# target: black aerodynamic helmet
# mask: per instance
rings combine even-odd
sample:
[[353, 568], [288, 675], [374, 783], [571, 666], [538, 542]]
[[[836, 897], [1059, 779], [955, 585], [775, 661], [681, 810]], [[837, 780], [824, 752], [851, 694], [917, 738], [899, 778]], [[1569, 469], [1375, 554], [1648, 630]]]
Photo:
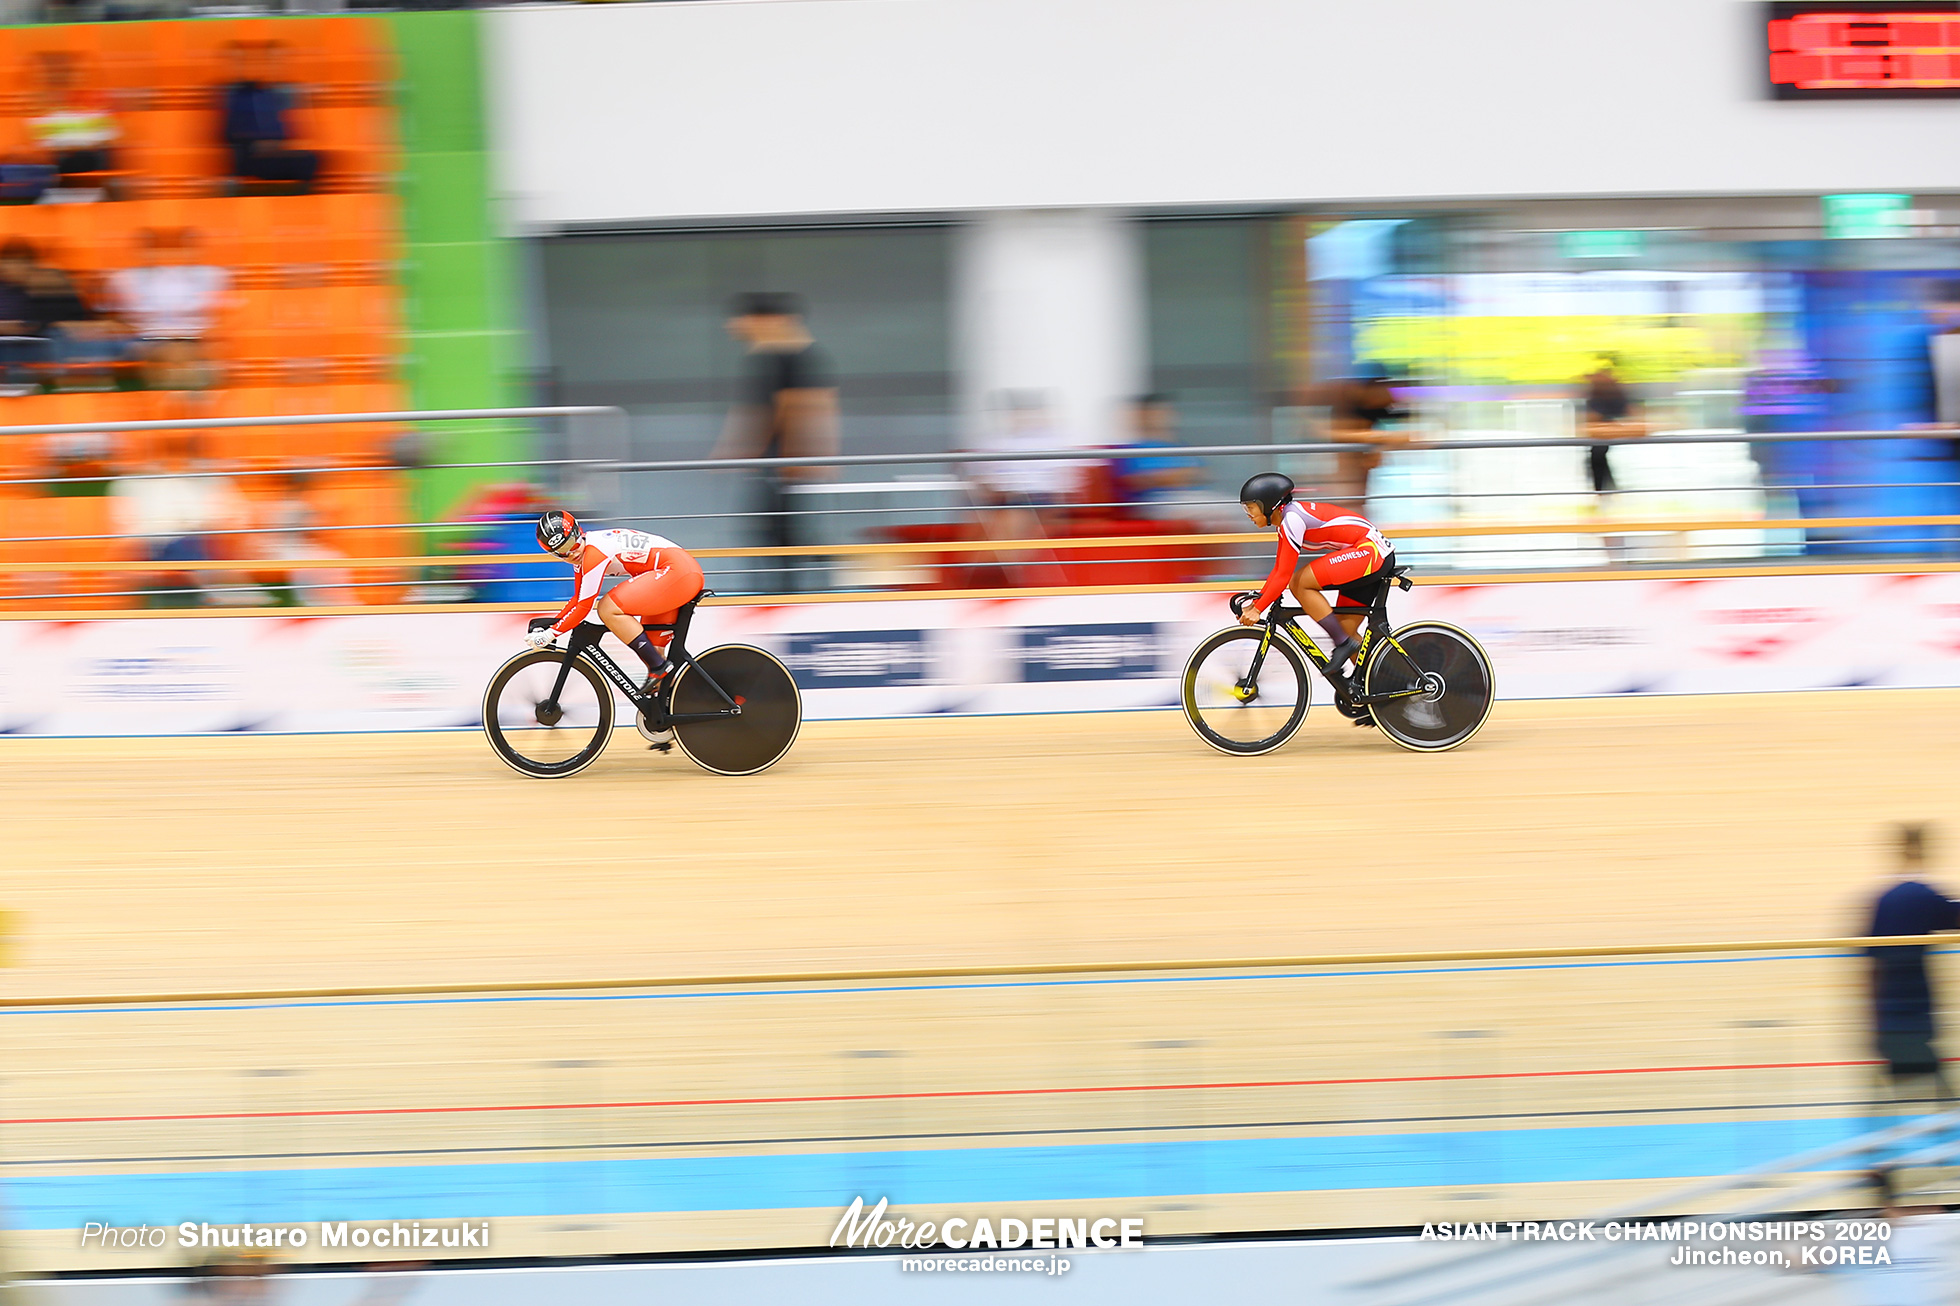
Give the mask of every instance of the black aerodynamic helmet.
[[536, 538], [540, 548], [562, 557], [569, 556], [574, 547], [583, 541], [583, 531], [573, 515], [568, 510], [552, 509], [543, 513], [537, 521]]
[[1243, 503], [1258, 503], [1268, 517], [1282, 505], [1291, 500], [1295, 489], [1294, 484], [1287, 476], [1276, 472], [1258, 473], [1247, 480], [1242, 487], [1238, 500]]

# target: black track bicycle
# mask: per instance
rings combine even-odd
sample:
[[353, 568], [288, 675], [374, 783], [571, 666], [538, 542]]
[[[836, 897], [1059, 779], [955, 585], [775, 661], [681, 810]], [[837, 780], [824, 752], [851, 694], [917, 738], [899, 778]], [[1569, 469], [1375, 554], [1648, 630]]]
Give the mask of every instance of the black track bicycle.
[[[1470, 633], [1443, 622], [1422, 621], [1389, 630], [1386, 599], [1393, 588], [1410, 589], [1409, 566], [1395, 567], [1367, 611], [1361, 646], [1349, 675], [1330, 675], [1326, 656], [1297, 622], [1303, 610], [1274, 603], [1258, 626], [1231, 626], [1204, 638], [1188, 659], [1180, 685], [1184, 715], [1201, 739], [1220, 752], [1242, 756], [1265, 754], [1285, 744], [1304, 723], [1311, 701], [1310, 665], [1332, 686], [1334, 706], [1348, 719], [1371, 719], [1395, 743], [1413, 751], [1436, 752], [1456, 748], [1477, 734], [1491, 711], [1495, 683], [1487, 654]], [[1234, 594], [1231, 608], [1236, 616], [1257, 592]]]
[[[671, 625], [647, 624], [647, 630], [674, 632], [668, 655], [673, 668], [650, 696], [642, 693], [642, 680], [628, 674], [599, 647], [606, 627], [591, 621], [572, 629], [562, 649], [556, 644], [515, 654], [494, 673], [483, 696], [483, 731], [497, 755], [518, 773], [535, 778], [562, 778], [577, 774], [596, 760], [610, 742], [614, 728], [614, 687], [635, 707], [638, 733], [663, 753], [676, 743], [695, 764], [720, 775], [747, 775], [762, 771], [780, 759], [795, 742], [803, 718], [800, 694], [789, 670], [766, 650], [743, 644], [718, 645], [697, 655], [686, 650], [685, 638], [693, 613], [704, 593], [680, 609]], [[551, 618], [533, 618], [528, 628], [535, 631], [551, 625]]]

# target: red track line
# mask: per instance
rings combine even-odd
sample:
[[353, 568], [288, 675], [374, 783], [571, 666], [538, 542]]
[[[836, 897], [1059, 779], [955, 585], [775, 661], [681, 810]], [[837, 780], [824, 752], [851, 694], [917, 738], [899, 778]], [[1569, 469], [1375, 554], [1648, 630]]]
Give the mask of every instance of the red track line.
[[1367, 1078], [963, 1090], [865, 1094], [464, 1106], [390, 1107], [280, 1111], [1, 1119], [0, 1126], [88, 1123], [124, 1123], [481, 1113], [808, 1104], [991, 1097], [1402, 1084], [1594, 1076], [1724, 1072], [1735, 1071], [1857, 1067], [1882, 1064], [1876, 1060], [1626, 1068]]

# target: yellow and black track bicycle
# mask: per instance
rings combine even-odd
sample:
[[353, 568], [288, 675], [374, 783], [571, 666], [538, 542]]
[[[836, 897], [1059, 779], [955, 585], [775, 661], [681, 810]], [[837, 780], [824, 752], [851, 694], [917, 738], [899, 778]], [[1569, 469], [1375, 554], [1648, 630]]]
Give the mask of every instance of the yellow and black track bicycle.
[[[1420, 621], [1389, 630], [1386, 599], [1393, 588], [1410, 589], [1409, 567], [1395, 567], [1367, 611], [1360, 650], [1348, 676], [1330, 675], [1326, 656], [1297, 622], [1302, 610], [1275, 602], [1257, 626], [1231, 626], [1206, 637], [1189, 656], [1181, 680], [1181, 701], [1186, 718], [1202, 740], [1221, 752], [1242, 756], [1264, 755], [1286, 743], [1304, 723], [1311, 701], [1310, 665], [1330, 684], [1336, 709], [1351, 720], [1370, 721], [1399, 746], [1415, 751], [1438, 752], [1458, 747], [1474, 736], [1488, 718], [1494, 698], [1494, 678], [1488, 656], [1473, 636], [1457, 627], [1438, 621]], [[1248, 591], [1231, 597], [1235, 616], [1257, 595]]]

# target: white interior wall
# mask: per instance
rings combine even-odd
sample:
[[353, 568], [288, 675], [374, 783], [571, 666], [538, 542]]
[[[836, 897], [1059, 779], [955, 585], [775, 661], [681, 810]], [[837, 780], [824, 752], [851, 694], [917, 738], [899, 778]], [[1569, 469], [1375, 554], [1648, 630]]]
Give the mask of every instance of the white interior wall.
[[1048, 207], [1282, 204], [1322, 200], [1960, 189], [1957, 101], [1782, 103], [1763, 98], [1753, 5], [1730, 0], [1645, 0], [1641, 5], [1586, 6], [1565, 0], [1403, 0], [1392, 6], [1337, 0], [698, 0], [694, 2], [502, 8], [486, 12], [501, 185], [518, 219], [533, 225]]
[[970, 433], [1000, 416], [983, 411], [1005, 390], [1037, 391], [1045, 396], [1058, 438], [1066, 444], [1110, 444], [1121, 440], [1122, 401], [1145, 388], [1143, 269], [1139, 229], [1116, 211], [1103, 209], [987, 211], [960, 230], [954, 264], [955, 356], [959, 361], [961, 409]]

